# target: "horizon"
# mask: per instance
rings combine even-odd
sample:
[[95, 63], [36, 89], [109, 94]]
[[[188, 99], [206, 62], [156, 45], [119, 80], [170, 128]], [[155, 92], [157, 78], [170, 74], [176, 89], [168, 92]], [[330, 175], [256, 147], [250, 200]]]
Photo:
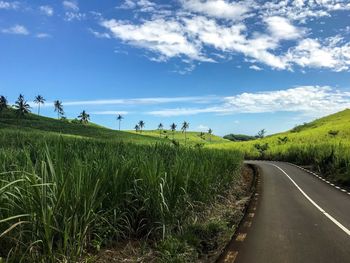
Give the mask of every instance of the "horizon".
[[[21, 92], [29, 103], [40, 93], [47, 101], [41, 112], [47, 117], [55, 117], [52, 102], [57, 99], [62, 101], [67, 118], [74, 119], [83, 109], [89, 113], [93, 122], [113, 129], [117, 129], [116, 114], [120, 113], [125, 117], [121, 128], [130, 130], [141, 119], [146, 122], [146, 129], [154, 129], [161, 121], [166, 127], [173, 123], [190, 122], [190, 130], [205, 131], [210, 128], [218, 135], [222, 136], [230, 133], [254, 135], [261, 129], [266, 129], [268, 134], [286, 131], [297, 125], [350, 107], [350, 28], [347, 22], [350, 17], [350, 4], [341, 0], [316, 2], [310, 1], [292, 1], [263, 3], [248, 1], [211, 0], [207, 1], [191, 0], [158, 1], [138, 0], [115, 1], [109, 0], [102, 3], [88, 3], [81, 1], [37, 1], [33, 4], [27, 1], [0, 1], [0, 34], [1, 62], [0, 95], [5, 95], [12, 105]], [[33, 114], [37, 107], [31, 103]]]

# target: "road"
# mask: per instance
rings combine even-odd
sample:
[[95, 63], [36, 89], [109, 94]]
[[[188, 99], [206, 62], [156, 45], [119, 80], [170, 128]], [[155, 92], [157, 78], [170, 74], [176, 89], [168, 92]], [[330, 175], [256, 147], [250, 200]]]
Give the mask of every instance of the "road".
[[278, 162], [269, 162], [251, 161], [260, 169], [258, 192], [249, 208], [247, 215], [236, 236], [219, 262], [250, 263], [289, 263], [296, 262], [319, 263], [324, 262], [331, 263], [340, 262], [345, 263], [350, 261], [350, 195], [341, 191], [299, 168], [286, 163]]

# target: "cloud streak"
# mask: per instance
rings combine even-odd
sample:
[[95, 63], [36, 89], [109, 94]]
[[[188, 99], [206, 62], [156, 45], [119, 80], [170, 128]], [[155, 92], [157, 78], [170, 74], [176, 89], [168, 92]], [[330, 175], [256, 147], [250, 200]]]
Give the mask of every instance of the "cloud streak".
[[253, 93], [244, 93], [228, 97], [223, 97], [223, 103], [200, 108], [196, 107], [188, 108], [184, 108], [178, 107], [146, 112], [150, 115], [164, 117], [169, 116], [188, 116], [206, 113], [223, 114], [258, 113], [281, 112], [298, 112], [306, 115], [319, 116], [336, 112], [350, 107], [350, 92], [342, 91], [326, 86], [303, 86], [284, 90]]

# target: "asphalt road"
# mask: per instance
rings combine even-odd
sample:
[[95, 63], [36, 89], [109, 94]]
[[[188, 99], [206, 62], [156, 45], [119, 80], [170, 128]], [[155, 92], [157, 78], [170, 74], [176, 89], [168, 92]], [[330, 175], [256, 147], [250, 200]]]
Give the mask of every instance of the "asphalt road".
[[247, 217], [238, 232], [237, 238], [233, 241], [221, 262], [248, 263], [271, 263], [296, 262], [319, 263], [324, 262], [331, 263], [340, 262], [345, 263], [350, 261], [350, 195], [341, 191], [304, 171], [287, 163], [275, 162], [264, 162], [254, 161], [250, 162], [259, 167], [260, 173], [258, 194], [249, 209]]

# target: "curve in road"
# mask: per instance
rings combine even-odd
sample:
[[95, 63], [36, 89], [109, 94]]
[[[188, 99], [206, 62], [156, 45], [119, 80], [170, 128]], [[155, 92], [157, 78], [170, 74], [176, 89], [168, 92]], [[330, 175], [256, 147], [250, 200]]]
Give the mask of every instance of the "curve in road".
[[260, 172], [260, 186], [257, 194], [251, 204], [244, 223], [239, 229], [236, 238], [232, 241], [227, 250], [219, 260], [219, 262], [250, 263], [284, 263], [305, 262], [309, 263], [336, 262], [343, 263], [350, 262], [350, 196], [342, 192], [295, 166], [281, 162], [252, 161], [247, 163], [257, 166]]

